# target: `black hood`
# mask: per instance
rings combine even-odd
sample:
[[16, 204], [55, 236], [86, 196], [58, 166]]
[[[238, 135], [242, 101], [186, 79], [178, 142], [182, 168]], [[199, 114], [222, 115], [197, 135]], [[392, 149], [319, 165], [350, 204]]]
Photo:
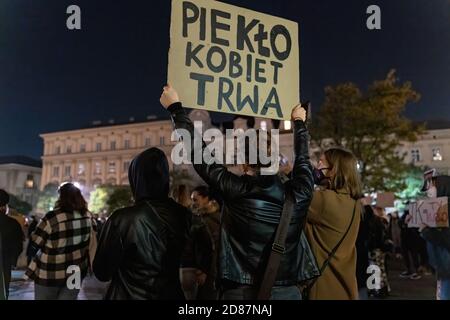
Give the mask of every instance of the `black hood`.
[[437, 191], [437, 197], [450, 197], [450, 176], [439, 176], [435, 178], [435, 183]]
[[168, 197], [169, 189], [169, 168], [167, 159], [163, 151], [157, 148], [151, 148], [146, 150], [134, 158], [129, 168], [129, 179], [130, 185], [135, 201], [138, 202], [145, 199], [165, 199]]

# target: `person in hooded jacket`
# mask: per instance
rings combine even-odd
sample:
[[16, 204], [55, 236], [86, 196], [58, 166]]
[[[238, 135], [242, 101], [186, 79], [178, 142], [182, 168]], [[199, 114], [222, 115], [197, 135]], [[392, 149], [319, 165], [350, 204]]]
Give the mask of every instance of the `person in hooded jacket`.
[[[436, 298], [439, 300], [450, 300], [450, 228], [431, 228], [424, 224], [423, 223], [419, 229], [421, 235], [427, 242], [427, 247], [429, 258], [429, 262], [436, 272], [437, 278], [437, 285]], [[445, 197], [450, 197], [450, 176], [437, 176], [432, 178], [431, 183], [424, 187], [421, 191], [426, 191], [428, 198]], [[442, 212], [440, 216], [441, 219], [449, 219], [448, 213]]]
[[187, 239], [190, 225], [190, 214], [188, 210], [168, 196], [169, 192], [169, 168], [167, 159], [163, 151], [157, 148], [150, 148], [133, 159], [129, 169], [129, 180], [135, 202], [133, 206], [116, 210], [107, 221], [103, 228], [93, 265], [94, 274], [102, 282], [112, 281], [104, 298], [108, 300], [184, 300], [184, 296], [179, 279], [179, 269], [182, 252]]

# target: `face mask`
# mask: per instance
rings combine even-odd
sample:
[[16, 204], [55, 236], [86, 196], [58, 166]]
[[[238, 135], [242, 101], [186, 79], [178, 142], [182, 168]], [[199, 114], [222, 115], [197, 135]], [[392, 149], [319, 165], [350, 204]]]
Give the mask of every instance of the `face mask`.
[[426, 192], [428, 198], [436, 198], [437, 196], [437, 190], [435, 186], [430, 186]]
[[320, 169], [314, 168], [313, 172], [314, 182], [317, 185], [321, 185], [324, 181], [325, 180], [329, 180], [329, 177], [326, 177], [324, 173], [323, 174], [323, 170], [328, 169], [330, 168], [322, 168]]

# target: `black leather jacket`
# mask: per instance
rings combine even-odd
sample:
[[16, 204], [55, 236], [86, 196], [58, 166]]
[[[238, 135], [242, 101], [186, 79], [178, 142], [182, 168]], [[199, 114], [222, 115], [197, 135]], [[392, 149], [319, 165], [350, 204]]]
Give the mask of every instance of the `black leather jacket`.
[[152, 147], [133, 160], [129, 173], [130, 185], [137, 203], [133, 206], [121, 209], [114, 212], [103, 227], [93, 266], [94, 275], [101, 281], [112, 281], [105, 298], [122, 300], [131, 299], [139, 300], [144, 299], [175, 299], [180, 300], [184, 299], [179, 278], [179, 270], [183, 248], [187, 240], [190, 227], [190, 212], [167, 196], [169, 181], [169, 174], [167, 161], [163, 152]]
[[[239, 285], [258, 285], [265, 269], [284, 203], [286, 189], [293, 193], [296, 204], [288, 232], [286, 243], [286, 251], [281, 261], [275, 285], [284, 286], [297, 284], [302, 278], [300, 267], [303, 251], [300, 242], [300, 237], [313, 192], [313, 176], [308, 151], [309, 136], [303, 121], [294, 121], [295, 160], [291, 180], [284, 185], [278, 175], [238, 176], [229, 172], [225, 166], [217, 164], [194, 164], [195, 170], [208, 185], [219, 192], [223, 200], [223, 210], [221, 220], [221, 243], [218, 276], [226, 288]], [[176, 129], [186, 129], [191, 135], [191, 145], [194, 145], [194, 127], [180, 103], [175, 103], [168, 108]], [[203, 148], [207, 147], [203, 141]], [[192, 160], [194, 150], [192, 147]]]

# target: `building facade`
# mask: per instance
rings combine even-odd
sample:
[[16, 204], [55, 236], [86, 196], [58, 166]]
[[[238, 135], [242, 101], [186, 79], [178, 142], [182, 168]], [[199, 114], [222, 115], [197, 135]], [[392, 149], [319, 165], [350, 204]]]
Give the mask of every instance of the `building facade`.
[[[133, 157], [149, 147], [158, 147], [164, 151], [171, 167], [174, 167], [171, 158], [172, 147], [177, 143], [171, 139], [173, 128], [170, 120], [157, 120], [146, 122], [101, 126], [78, 130], [41, 134], [44, 141], [43, 167], [41, 185], [41, 189], [50, 183], [59, 184], [65, 181], [77, 182], [86, 193], [101, 184], [128, 185], [128, 168]], [[413, 162], [416, 166], [435, 168], [442, 174], [450, 174], [450, 129], [428, 130], [414, 143], [405, 143], [399, 148], [399, 152], [406, 153], [405, 162]], [[273, 128], [280, 129], [279, 142], [280, 154], [286, 158], [292, 163], [293, 153], [293, 146], [291, 125], [290, 121], [278, 122], [267, 119], [252, 119], [251, 124], [244, 118], [237, 118], [226, 127], [222, 124], [213, 125], [209, 113], [202, 110], [193, 110], [190, 114], [190, 118], [194, 121], [202, 121], [204, 130], [215, 127], [220, 129], [224, 134], [226, 129], [246, 129], [250, 127], [269, 130]], [[180, 165], [175, 168], [184, 171], [193, 178], [192, 184], [203, 183], [195, 173], [191, 165]], [[317, 148], [311, 147], [311, 155], [313, 162], [317, 154]], [[231, 167], [231, 171], [238, 172], [238, 167]]]
[[39, 188], [41, 181], [42, 166], [41, 162], [24, 156], [11, 156], [9, 157], [0, 157], [0, 188], [17, 197], [21, 200], [35, 206], [37, 202], [39, 194]]

